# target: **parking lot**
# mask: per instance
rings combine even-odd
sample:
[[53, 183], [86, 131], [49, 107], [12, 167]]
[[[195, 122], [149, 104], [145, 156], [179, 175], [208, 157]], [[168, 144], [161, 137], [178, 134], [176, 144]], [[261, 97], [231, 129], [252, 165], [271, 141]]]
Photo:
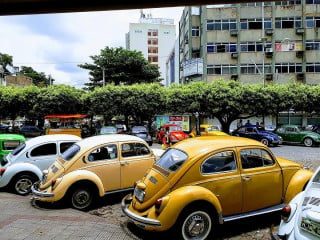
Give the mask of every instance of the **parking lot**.
[[[159, 239], [168, 238], [167, 234], [151, 233], [147, 233], [140, 230], [128, 223], [120, 208], [120, 202], [123, 195], [119, 195], [112, 198], [105, 199], [101, 206], [89, 212], [83, 212], [61, 206], [59, 207], [32, 205], [29, 196], [24, 197], [4, 192], [0, 192], [0, 199], [1, 203], [0, 208], [1, 213], [0, 218], [0, 231], [1, 239], [9, 240], [14, 239], [72, 239]], [[276, 228], [280, 221], [278, 214], [271, 214], [228, 223], [219, 227], [216, 238], [218, 239], [242, 240], [247, 239], [271, 239], [270, 234], [270, 229], [272, 225]], [[271, 147], [272, 152], [277, 156], [291, 159], [301, 163], [308, 167], [314, 169], [320, 166], [320, 147], [308, 147], [293, 145], [284, 145], [279, 147]], [[160, 145], [154, 143], [153, 148], [160, 149]]]

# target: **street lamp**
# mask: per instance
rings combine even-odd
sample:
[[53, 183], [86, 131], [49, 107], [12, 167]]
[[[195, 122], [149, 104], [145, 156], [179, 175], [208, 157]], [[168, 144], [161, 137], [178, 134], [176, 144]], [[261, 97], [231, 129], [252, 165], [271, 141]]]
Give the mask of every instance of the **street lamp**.
[[195, 112], [194, 114], [196, 118], [196, 135], [198, 136], [202, 135], [200, 133], [200, 125], [199, 116], [199, 112]]

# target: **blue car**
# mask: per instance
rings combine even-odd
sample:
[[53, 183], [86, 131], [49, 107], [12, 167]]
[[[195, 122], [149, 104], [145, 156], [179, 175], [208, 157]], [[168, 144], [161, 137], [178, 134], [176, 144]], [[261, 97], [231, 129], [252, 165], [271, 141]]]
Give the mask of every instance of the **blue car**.
[[257, 127], [256, 125], [246, 125], [240, 127], [232, 132], [232, 136], [237, 136], [249, 138], [259, 141], [268, 146], [272, 146], [270, 145], [276, 146], [280, 144], [282, 144], [283, 140], [282, 137], [272, 132], [268, 131], [261, 127]]

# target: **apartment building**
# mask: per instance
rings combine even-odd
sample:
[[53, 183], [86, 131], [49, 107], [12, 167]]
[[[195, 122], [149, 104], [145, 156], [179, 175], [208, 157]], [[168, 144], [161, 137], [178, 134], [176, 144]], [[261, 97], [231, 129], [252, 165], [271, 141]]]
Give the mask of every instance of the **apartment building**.
[[156, 18], [152, 18], [151, 14], [146, 15], [141, 12], [139, 23], [130, 23], [129, 28], [129, 33], [126, 34], [126, 49], [133, 50], [141, 51], [146, 59], [151, 63], [149, 64], [155, 65], [159, 67], [160, 74], [160, 78], [162, 78], [162, 84], [165, 85], [169, 80], [166, 79], [166, 62], [170, 55], [171, 51], [174, 46], [176, 38], [176, 32], [174, 23], [173, 19]]
[[185, 7], [179, 26], [179, 83], [204, 80], [209, 82], [219, 78], [239, 81], [243, 83], [260, 83], [267, 84], [271, 82], [286, 83], [293, 81], [302, 82], [306, 84], [315, 85], [320, 83], [320, 0], [297, 0], [293, 1], [261, 2], [252, 2], [245, 4], [219, 5], [195, 7]]

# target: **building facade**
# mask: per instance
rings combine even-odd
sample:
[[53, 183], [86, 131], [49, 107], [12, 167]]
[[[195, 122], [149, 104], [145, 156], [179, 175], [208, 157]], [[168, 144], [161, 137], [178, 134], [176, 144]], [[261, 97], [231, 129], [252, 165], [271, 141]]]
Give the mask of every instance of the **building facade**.
[[243, 83], [260, 83], [267, 84], [271, 82], [286, 83], [293, 81], [301, 82], [312, 85], [320, 84], [320, 0], [315, 0], [267, 2], [213, 6], [185, 7], [179, 26], [179, 79], [180, 83], [204, 80], [209, 82], [219, 78], [239, 81]]
[[160, 77], [164, 80], [161, 81], [164, 86], [168, 80], [166, 78], [166, 63], [174, 46], [176, 38], [176, 32], [174, 23], [174, 19], [153, 18], [149, 15], [145, 16], [142, 12], [139, 23], [130, 23], [129, 28], [129, 33], [126, 34], [126, 49], [133, 50], [141, 51], [146, 59], [153, 65], [159, 66]]

